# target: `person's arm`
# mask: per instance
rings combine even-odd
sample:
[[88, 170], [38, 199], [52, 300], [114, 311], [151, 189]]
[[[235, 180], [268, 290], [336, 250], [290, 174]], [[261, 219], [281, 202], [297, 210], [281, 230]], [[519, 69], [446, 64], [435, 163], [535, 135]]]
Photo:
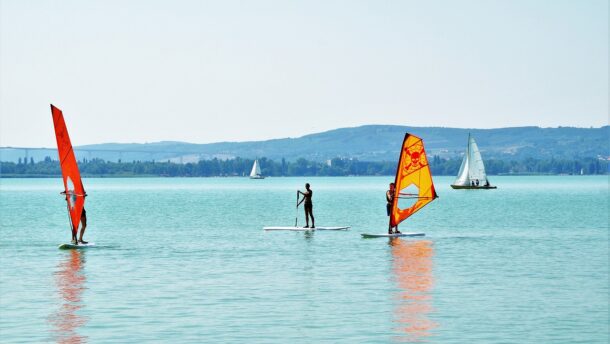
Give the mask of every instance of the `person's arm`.
[[303, 197], [297, 204], [297, 208], [305, 199], [305, 197]]

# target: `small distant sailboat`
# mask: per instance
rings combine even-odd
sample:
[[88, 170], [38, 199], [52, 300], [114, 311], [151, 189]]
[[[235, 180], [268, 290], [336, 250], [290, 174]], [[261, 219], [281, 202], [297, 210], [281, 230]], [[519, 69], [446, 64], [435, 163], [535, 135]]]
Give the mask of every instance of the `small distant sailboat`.
[[[77, 232], [79, 227], [81, 216], [84, 206], [86, 193], [81, 178], [77, 163], [63, 116], [62, 111], [55, 106], [51, 105], [52, 114], [58, 149], [59, 160], [63, 178], [64, 190], [62, 193], [66, 199], [69, 220], [73, 239], [76, 239]], [[81, 248], [95, 245], [92, 243], [78, 245], [74, 244], [64, 244], [60, 245], [60, 249], [73, 248]]]
[[477, 145], [473, 137], [469, 134], [467, 149], [464, 156], [457, 178], [451, 186], [454, 189], [496, 189], [496, 186], [491, 186], [487, 178], [483, 161]]
[[250, 175], [250, 179], [262, 179], [266, 178], [261, 174], [260, 164], [259, 166], [258, 160], [257, 158], [254, 162]]
[[[403, 143], [395, 178], [395, 194], [392, 204], [389, 227], [394, 227], [411, 216], [416, 212], [438, 197], [435, 190], [430, 169], [424, 147], [423, 140], [417, 136], [406, 133]], [[363, 238], [392, 237], [424, 236], [424, 233], [401, 233], [389, 234], [385, 233], [383, 234], [361, 234]], [[401, 198], [406, 201], [398, 202]]]

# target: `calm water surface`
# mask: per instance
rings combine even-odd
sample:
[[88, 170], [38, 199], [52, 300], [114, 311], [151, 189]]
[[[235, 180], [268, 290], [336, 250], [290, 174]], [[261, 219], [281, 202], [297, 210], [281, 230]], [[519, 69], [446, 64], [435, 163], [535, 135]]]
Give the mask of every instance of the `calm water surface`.
[[[0, 179], [0, 338], [3, 343], [31, 342], [94, 343], [154, 342], [341, 343], [376, 342], [486, 343], [607, 343], [609, 315], [608, 177], [496, 177], [491, 180], [500, 188], [487, 191], [450, 190], [451, 177], [434, 178], [440, 198], [401, 225], [401, 231], [426, 231], [425, 239], [361, 239], [360, 233], [386, 231], [385, 190], [392, 177], [272, 178], [253, 180], [240, 178], [112, 179], [86, 179], [88, 226], [85, 238], [98, 244], [93, 249], [62, 251], [56, 247], [70, 238], [60, 179]], [[295, 190], [308, 181], [312, 185], [317, 226], [351, 225], [349, 232], [264, 232], [261, 227], [295, 224]]]

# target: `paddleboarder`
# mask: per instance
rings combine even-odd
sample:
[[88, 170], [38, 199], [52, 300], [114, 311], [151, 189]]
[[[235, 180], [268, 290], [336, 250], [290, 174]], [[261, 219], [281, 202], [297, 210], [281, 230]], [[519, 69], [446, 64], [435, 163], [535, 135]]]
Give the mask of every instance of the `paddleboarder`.
[[[389, 190], [386, 191], [386, 195], [387, 205], [386, 203], [387, 216], [391, 216], [392, 210], [392, 206], [395, 194], [395, 182], [394, 184], [393, 182], [389, 184]], [[391, 221], [390, 220], [388, 227], [388, 234], [393, 234], [392, 230], [393, 228], [391, 225]], [[396, 230], [393, 232], [398, 234], [401, 233], [398, 229], [398, 226], [395, 226], [394, 229]]]
[[310, 187], [309, 183], [305, 184], [306, 191], [304, 192], [297, 190], [298, 194], [302, 194], [303, 198], [298, 202], [297, 206], [304, 202], [305, 218], [306, 222], [306, 226], [303, 228], [309, 228], [309, 217], [311, 217], [312, 224], [311, 228], [315, 228], [315, 222], [313, 214], [313, 209], [312, 198], [313, 192]]

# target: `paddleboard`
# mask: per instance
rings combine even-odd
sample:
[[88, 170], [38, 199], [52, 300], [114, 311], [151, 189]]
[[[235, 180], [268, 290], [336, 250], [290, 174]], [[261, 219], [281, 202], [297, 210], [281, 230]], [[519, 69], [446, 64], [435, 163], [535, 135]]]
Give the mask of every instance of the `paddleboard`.
[[264, 227], [262, 228], [266, 231], [276, 231], [280, 230], [297, 231], [302, 231], [323, 230], [344, 231], [349, 229], [350, 227], [349, 226], [339, 227], [325, 227], [305, 228], [301, 227], [285, 226], [277, 226], [275, 227]]
[[59, 245], [59, 249], [81, 249], [90, 248], [96, 245], [92, 242], [88, 242], [87, 244], [80, 244], [76, 245], [71, 243], [66, 243]]
[[424, 233], [404, 232], [406, 233], [392, 234], [386, 234], [388, 233], [382, 234], [369, 234], [363, 233], [361, 234], [363, 238], [373, 238], [386, 237], [390, 238], [399, 237], [412, 237], [425, 236], [425, 233]]

